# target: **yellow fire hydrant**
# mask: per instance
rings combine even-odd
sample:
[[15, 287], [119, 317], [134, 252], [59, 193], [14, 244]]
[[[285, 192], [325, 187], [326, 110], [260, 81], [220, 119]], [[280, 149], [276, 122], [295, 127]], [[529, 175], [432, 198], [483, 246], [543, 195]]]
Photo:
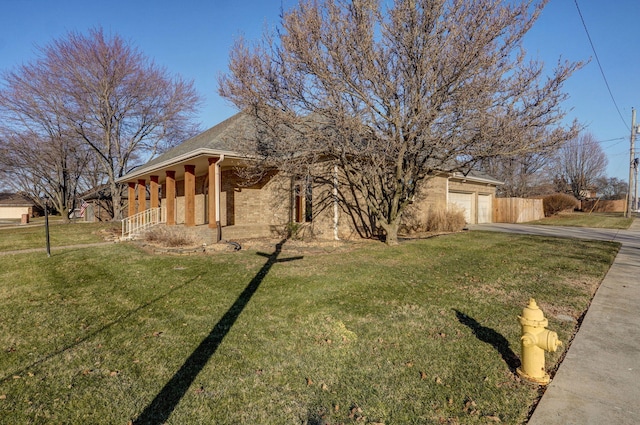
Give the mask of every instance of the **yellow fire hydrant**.
[[548, 321], [537, 305], [534, 299], [530, 298], [528, 306], [523, 309], [522, 316], [518, 316], [519, 321], [522, 329], [521, 344], [521, 367], [517, 369], [518, 375], [522, 378], [543, 385], [550, 383], [550, 377], [545, 370], [545, 351], [555, 352], [558, 347], [562, 346], [562, 342], [559, 341], [557, 333], [544, 328], [548, 327]]

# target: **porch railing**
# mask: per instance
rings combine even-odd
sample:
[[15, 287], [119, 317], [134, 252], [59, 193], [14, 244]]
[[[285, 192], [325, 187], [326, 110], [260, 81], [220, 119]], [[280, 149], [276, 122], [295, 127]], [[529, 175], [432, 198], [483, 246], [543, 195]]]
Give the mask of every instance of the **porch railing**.
[[166, 214], [163, 210], [163, 208], [152, 208], [128, 217], [127, 217], [122, 220], [122, 235], [121, 239], [129, 239], [143, 230], [166, 221], [165, 216]]

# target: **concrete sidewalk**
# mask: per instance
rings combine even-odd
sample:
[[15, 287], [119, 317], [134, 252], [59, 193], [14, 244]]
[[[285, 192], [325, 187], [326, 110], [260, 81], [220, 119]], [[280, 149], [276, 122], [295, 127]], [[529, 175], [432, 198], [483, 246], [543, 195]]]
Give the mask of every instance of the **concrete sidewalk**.
[[623, 243], [621, 249], [595, 296], [583, 322], [553, 380], [549, 385], [528, 424], [533, 425], [563, 425], [608, 424], [625, 425], [640, 424], [640, 220], [636, 219], [629, 230], [592, 229], [560, 227], [496, 224], [470, 226], [472, 230], [485, 230], [588, 239], [616, 241]]

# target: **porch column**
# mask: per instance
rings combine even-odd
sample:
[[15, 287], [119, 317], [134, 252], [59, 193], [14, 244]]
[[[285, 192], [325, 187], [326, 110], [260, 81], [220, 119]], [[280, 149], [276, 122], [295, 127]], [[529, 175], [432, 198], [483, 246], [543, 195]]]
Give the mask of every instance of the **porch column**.
[[159, 190], [159, 176], [150, 176], [150, 208], [158, 208], [159, 206], [159, 200], [158, 196]]
[[175, 171], [166, 171], [166, 225], [176, 225], [175, 214], [176, 190], [175, 181]]
[[136, 214], [136, 201], [135, 182], [128, 182], [128, 217], [130, 217]]
[[184, 180], [185, 188], [185, 226], [195, 226], [195, 165], [185, 165], [185, 182]]
[[143, 213], [146, 209], [146, 180], [144, 179], [139, 179], [138, 182], [138, 213]]
[[217, 173], [217, 167], [216, 165], [220, 158], [208, 158], [209, 167], [208, 168], [208, 182], [209, 186], [208, 201], [209, 205], [208, 216], [208, 228], [215, 228], [219, 226], [218, 207], [219, 203], [218, 199], [219, 189], [219, 180], [216, 175]]

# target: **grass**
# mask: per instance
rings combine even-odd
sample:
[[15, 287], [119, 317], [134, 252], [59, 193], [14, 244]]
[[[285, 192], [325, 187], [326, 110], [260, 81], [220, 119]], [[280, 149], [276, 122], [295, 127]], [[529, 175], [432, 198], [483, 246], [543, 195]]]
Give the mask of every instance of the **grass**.
[[[0, 423], [124, 424], [128, 423], [305, 424], [337, 423], [442, 424], [524, 423], [540, 392], [537, 386], [518, 381], [513, 370], [517, 364], [520, 330], [516, 318], [530, 297], [535, 297], [561, 339], [566, 343], [618, 250], [615, 244], [479, 232], [465, 233], [403, 243], [393, 249], [377, 243], [345, 245], [330, 251], [289, 249], [290, 242], [268, 252], [244, 251], [203, 256], [152, 256], [127, 243], [54, 252], [50, 258], [38, 253], [0, 256]], [[562, 354], [547, 355], [550, 369]]]
[[[52, 220], [49, 227], [50, 235], [50, 243], [52, 247], [66, 246], [80, 244], [95, 243], [104, 241], [103, 237], [98, 232], [102, 230], [116, 230], [120, 228], [120, 223], [86, 223], [78, 222], [64, 223], [59, 220]], [[33, 225], [0, 229], [0, 252], [18, 250], [41, 248], [46, 248], [46, 235], [43, 219], [36, 219]]]
[[588, 227], [595, 228], [628, 229], [633, 221], [633, 218], [625, 218], [623, 213], [596, 213], [575, 212], [571, 213], [563, 213], [528, 223], [529, 224], [534, 224], [558, 226]]

